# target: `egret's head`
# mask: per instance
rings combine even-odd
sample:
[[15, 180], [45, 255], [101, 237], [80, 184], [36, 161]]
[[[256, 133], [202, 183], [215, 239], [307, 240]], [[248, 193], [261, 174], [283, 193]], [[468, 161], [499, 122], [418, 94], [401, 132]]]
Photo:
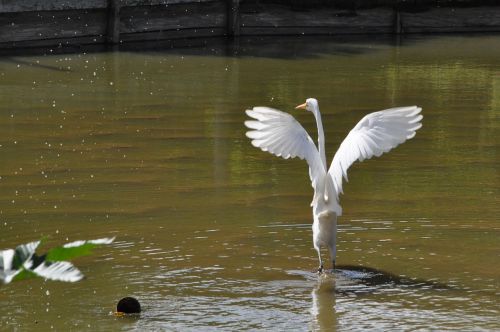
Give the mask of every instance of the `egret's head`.
[[297, 106], [296, 105], [296, 109], [304, 109], [308, 111], [313, 112], [318, 109], [318, 101], [314, 98], [308, 98], [305, 103]]

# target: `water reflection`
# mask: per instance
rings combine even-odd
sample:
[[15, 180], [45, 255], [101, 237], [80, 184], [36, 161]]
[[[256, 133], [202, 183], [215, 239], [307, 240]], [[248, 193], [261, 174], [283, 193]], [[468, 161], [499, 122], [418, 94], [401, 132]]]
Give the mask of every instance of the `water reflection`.
[[323, 273], [318, 279], [317, 283], [311, 293], [312, 298], [311, 317], [312, 315], [311, 330], [320, 331], [328, 331], [337, 329], [337, 315], [335, 311], [336, 303], [335, 299], [336, 297], [335, 276], [329, 273]]
[[[482, 319], [471, 312], [472, 307], [476, 307], [478, 301], [496, 306], [493, 293], [472, 291], [468, 289], [449, 286], [429, 280], [414, 280], [400, 277], [390, 273], [367, 267], [357, 266], [343, 266], [334, 272], [330, 271], [316, 277], [311, 294], [311, 315], [310, 330], [320, 331], [337, 330], [345, 328], [351, 329], [377, 329], [384, 330], [419, 324], [427, 329], [453, 329], [461, 327], [471, 322], [475, 322], [476, 326], [491, 327], [495, 326], [495, 316], [496, 309], [481, 311]], [[301, 275], [308, 281], [313, 280], [313, 274], [300, 273], [294, 270], [292, 274]], [[430, 319], [423, 323], [424, 318]], [[469, 306], [468, 310], [462, 309]]]
[[[312, 300], [311, 311], [311, 330], [320, 331], [336, 330], [338, 326], [338, 316], [336, 299], [340, 297], [340, 303], [338, 306], [341, 314], [346, 304], [351, 301], [363, 301], [363, 298], [371, 298], [375, 294], [400, 292], [412, 296], [423, 291], [432, 289], [439, 290], [451, 289], [446, 285], [432, 281], [416, 279], [409, 279], [384, 271], [369, 267], [344, 265], [339, 267], [334, 271], [327, 271], [318, 276], [314, 287], [311, 293]], [[304, 275], [310, 280], [314, 278], [314, 274], [306, 274], [295, 271], [291, 274]], [[378, 310], [377, 305], [371, 306], [371, 310]], [[461, 297], [457, 296], [454, 298], [458, 299]]]
[[[83, 45], [79, 47], [66, 46], [62, 47], [50, 47], [15, 49], [0, 49], [0, 56], [20, 56], [45, 54], [54, 55], [80, 53], [95, 53], [107, 51], [143, 52], [178, 55], [246, 57], [259, 57], [281, 59], [295, 59], [318, 58], [324, 55], [351, 56], [376, 52], [378, 49], [401, 44], [401, 38], [389, 35], [370, 36], [366, 35], [357, 35], [355, 36], [309, 36], [305, 37], [289, 36], [281, 36], [278, 44], [275, 37], [263, 36], [249, 36], [231, 40], [224, 38], [205, 38], [166, 40], [153, 43], [147, 42], [132, 42], [121, 44], [117, 47], [110, 47], [106, 45]], [[419, 39], [409, 38], [405, 40], [405, 45], [411, 45]], [[16, 57], [11, 61], [18, 61]]]

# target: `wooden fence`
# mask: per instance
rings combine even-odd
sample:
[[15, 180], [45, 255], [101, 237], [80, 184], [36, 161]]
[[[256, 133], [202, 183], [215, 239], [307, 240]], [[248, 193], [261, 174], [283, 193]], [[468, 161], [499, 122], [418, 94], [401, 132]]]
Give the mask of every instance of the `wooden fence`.
[[239, 0], [0, 0], [0, 47], [40, 46], [44, 45], [117, 43], [131, 41], [158, 40], [216, 36], [338, 34], [477, 32], [500, 32], [500, 6], [466, 8], [458, 7], [426, 8], [422, 10], [406, 10], [404, 6], [391, 6], [372, 8], [361, 8], [341, 9], [330, 6], [311, 8], [303, 8], [298, 0], [280, 4], [256, 0], [240, 2]]

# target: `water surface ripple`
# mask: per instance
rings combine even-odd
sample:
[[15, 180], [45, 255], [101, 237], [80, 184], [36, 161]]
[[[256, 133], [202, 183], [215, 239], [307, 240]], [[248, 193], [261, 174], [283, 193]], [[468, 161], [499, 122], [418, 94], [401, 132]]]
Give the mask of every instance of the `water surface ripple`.
[[[118, 52], [61, 53], [57, 49], [44, 55], [12, 55], [0, 57], [0, 250], [48, 236], [47, 247], [75, 240], [117, 236], [115, 244], [74, 261], [88, 278], [74, 285], [35, 279], [0, 287], [0, 331], [47, 330], [176, 330], [180, 331], [309, 330], [325, 331], [390, 330], [499, 330], [500, 223], [498, 160], [500, 119], [500, 37], [492, 35], [477, 36], [404, 37], [397, 41], [386, 38], [267, 38], [241, 39], [236, 45], [213, 40], [180, 49], [163, 49], [157, 45], [140, 45]], [[292, 109], [308, 97], [316, 97], [321, 102], [328, 160], [343, 138], [363, 115], [387, 107], [418, 104], [423, 107], [423, 127], [414, 139], [378, 159], [353, 165], [341, 201], [345, 213], [339, 221], [337, 272], [316, 275], [317, 259], [311, 243], [311, 187], [303, 160], [281, 160], [253, 148], [244, 134], [245, 108], [263, 104], [291, 112], [316, 139], [314, 117]], [[139, 317], [117, 318], [111, 314], [119, 298], [135, 295], [145, 309]]]

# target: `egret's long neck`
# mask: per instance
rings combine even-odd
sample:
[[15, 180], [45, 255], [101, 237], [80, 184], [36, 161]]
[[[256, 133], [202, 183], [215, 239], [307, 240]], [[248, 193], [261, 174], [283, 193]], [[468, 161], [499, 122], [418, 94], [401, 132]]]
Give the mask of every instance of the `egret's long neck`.
[[325, 140], [324, 133], [321, 116], [319, 109], [319, 107], [315, 107], [313, 111], [316, 120], [318, 132], [318, 148], [321, 159], [323, 164], [325, 168], [326, 171], [327, 168], [326, 160], [325, 147]]

